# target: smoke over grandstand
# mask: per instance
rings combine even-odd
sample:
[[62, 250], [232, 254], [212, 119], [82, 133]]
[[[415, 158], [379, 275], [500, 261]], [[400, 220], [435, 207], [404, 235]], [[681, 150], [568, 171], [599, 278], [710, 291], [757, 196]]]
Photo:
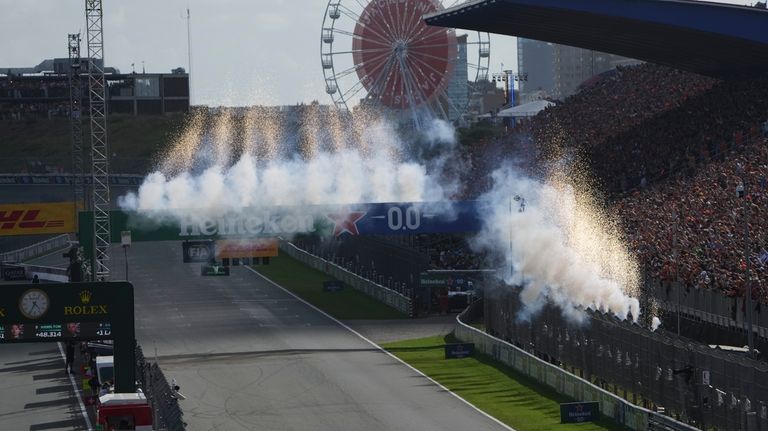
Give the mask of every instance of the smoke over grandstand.
[[548, 300], [559, 306], [566, 318], [578, 322], [586, 316], [581, 311], [587, 308], [611, 313], [622, 319], [630, 317], [636, 321], [640, 313], [638, 300], [632, 296], [638, 289], [638, 273], [636, 263], [622, 243], [617, 226], [600, 211], [588, 193], [581, 192], [561, 175], [553, 175], [545, 181], [535, 180], [525, 176], [510, 163], [493, 172], [493, 188], [481, 198], [486, 206], [483, 231], [474, 238], [473, 247], [479, 251], [489, 251], [502, 264], [500, 274], [506, 284], [512, 286], [522, 286], [521, 299], [526, 308], [522, 317], [536, 313]]
[[[457, 172], [463, 170], [452, 126], [437, 120], [426, 130], [405, 139], [388, 121], [364, 111], [346, 116], [310, 105], [295, 119], [270, 108], [252, 108], [243, 112], [224, 109], [213, 116], [196, 114], [177, 138], [173, 147], [158, 164], [158, 169], [147, 177], [137, 193], [124, 196], [120, 201], [124, 209], [157, 212], [179, 217], [189, 210], [207, 214], [258, 207], [389, 202], [442, 202], [460, 197], [464, 187]], [[474, 239], [474, 247], [492, 258], [487, 265], [501, 266], [504, 281], [511, 286], [523, 285], [522, 296], [529, 312], [535, 312], [548, 298], [558, 305], [571, 320], [580, 320], [581, 310], [589, 308], [612, 313], [621, 318], [639, 317], [638, 301], [626, 293], [637, 286], [636, 267], [624, 249], [616, 230], [594, 208], [584, 194], [579, 194], [564, 180], [535, 181], [509, 167], [494, 172], [492, 189], [482, 197], [485, 229]], [[511, 201], [514, 195], [520, 195], [525, 200]], [[517, 210], [524, 201], [525, 211]]]

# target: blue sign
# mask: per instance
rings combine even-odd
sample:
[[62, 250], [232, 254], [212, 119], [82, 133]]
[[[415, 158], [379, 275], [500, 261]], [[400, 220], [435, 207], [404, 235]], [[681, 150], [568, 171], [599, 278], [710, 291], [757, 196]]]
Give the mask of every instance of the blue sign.
[[343, 210], [331, 211], [325, 216], [334, 223], [332, 235], [337, 237], [345, 234], [354, 235], [422, 234], [431, 233], [456, 233], [475, 232], [481, 230], [482, 224], [479, 214], [477, 202], [473, 201], [456, 201], [452, 202], [420, 203], [384, 203], [353, 205]]
[[560, 403], [561, 423], [578, 423], [598, 420], [600, 415], [599, 408], [599, 402], [575, 402], [571, 403]]
[[445, 359], [464, 358], [470, 356], [474, 353], [474, 343], [455, 343], [445, 345]]
[[343, 285], [340, 281], [334, 280], [323, 281], [323, 290], [329, 292], [337, 292], [343, 290]]

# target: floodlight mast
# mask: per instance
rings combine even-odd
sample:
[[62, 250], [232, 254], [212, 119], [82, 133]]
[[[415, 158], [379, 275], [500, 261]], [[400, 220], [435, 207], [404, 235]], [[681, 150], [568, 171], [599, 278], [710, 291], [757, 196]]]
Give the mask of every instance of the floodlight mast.
[[108, 281], [110, 274], [110, 220], [109, 215], [110, 203], [107, 130], [106, 117], [107, 111], [104, 70], [103, 31], [103, 12], [101, 0], [85, 0], [87, 35], [90, 117], [93, 194], [92, 202], [94, 217], [94, 252], [93, 273], [97, 281]]

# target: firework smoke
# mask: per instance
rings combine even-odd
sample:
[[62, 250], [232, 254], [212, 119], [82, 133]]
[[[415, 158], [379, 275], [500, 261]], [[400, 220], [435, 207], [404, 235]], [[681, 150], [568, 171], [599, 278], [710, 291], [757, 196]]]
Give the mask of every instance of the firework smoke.
[[[445, 201], [455, 188], [456, 182], [442, 180], [439, 173], [427, 171], [432, 166], [417, 160], [407, 160], [405, 146], [390, 123], [368, 117], [365, 126], [358, 125], [356, 117], [341, 118], [337, 113], [323, 113], [318, 106], [310, 106], [304, 119], [293, 127], [274, 123], [275, 114], [260, 107], [243, 113], [243, 132], [238, 134], [234, 111], [224, 109], [214, 118], [206, 121], [194, 115], [191, 125], [172, 145], [173, 149], [159, 165], [159, 169], [147, 176], [137, 193], [130, 193], [119, 200], [120, 206], [127, 210], [171, 213], [188, 210], [220, 212], [237, 210], [247, 207], [366, 203], [371, 202], [406, 202]], [[454, 139], [446, 122], [437, 121], [424, 132], [427, 141], [452, 148]], [[244, 143], [236, 143], [235, 136], [243, 136]], [[238, 160], [232, 162], [236, 149], [240, 152]]]
[[584, 317], [583, 309], [592, 309], [611, 313], [624, 320], [631, 316], [635, 321], [640, 316], [639, 301], [628, 294], [637, 286], [636, 266], [620, 242], [618, 234], [607, 226], [604, 219], [594, 208], [582, 201], [574, 190], [552, 181], [542, 182], [525, 177], [510, 164], [493, 173], [494, 188], [482, 198], [486, 215], [483, 231], [473, 239], [473, 248], [496, 256], [502, 265], [501, 276], [507, 285], [522, 286], [521, 299], [525, 306], [524, 315], [535, 313], [549, 300], [561, 309], [565, 317], [573, 321], [582, 321]]
[[[311, 104], [300, 117], [292, 120], [274, 108], [253, 108], [241, 113], [224, 109], [211, 119], [197, 113], [153, 173], [146, 178], [137, 193], [130, 193], [120, 199], [121, 208], [129, 210], [149, 211], [166, 216], [182, 216], [191, 210], [197, 214], [239, 211], [243, 208], [386, 202], [445, 202], [462, 189], [458, 173], [464, 170], [456, 150], [455, 130], [445, 122], [433, 121], [427, 129], [411, 140], [400, 138], [393, 125], [362, 109], [344, 116]], [[568, 180], [554, 175], [548, 181], [534, 181], [509, 166], [493, 173], [494, 187], [482, 199], [485, 229], [472, 241], [474, 248], [500, 260], [503, 280], [510, 286], [522, 286], [521, 297], [528, 313], [533, 313], [548, 300], [559, 306], [565, 315], [575, 321], [583, 320], [585, 308], [612, 313], [621, 318], [639, 318], [639, 303], [630, 295], [637, 286], [637, 270], [625, 249], [613, 224], [597, 210], [588, 193], [579, 193]], [[450, 213], [450, 206], [442, 203], [440, 211]]]

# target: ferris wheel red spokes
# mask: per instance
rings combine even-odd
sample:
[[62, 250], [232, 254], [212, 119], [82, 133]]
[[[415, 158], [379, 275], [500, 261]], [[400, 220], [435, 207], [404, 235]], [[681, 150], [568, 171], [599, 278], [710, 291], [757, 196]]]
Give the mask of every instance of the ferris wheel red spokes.
[[[475, 72], [474, 81], [487, 79], [488, 56], [479, 56], [475, 64], [469, 64], [467, 53], [468, 41], [463, 35], [461, 49], [453, 29], [427, 26], [421, 19], [424, 14], [440, 10], [444, 7], [439, 0], [368, 1], [364, 0], [329, 0], [321, 36], [321, 56], [327, 91], [338, 107], [348, 109], [350, 104], [367, 101], [395, 110], [425, 109], [445, 118], [450, 110], [455, 118], [465, 110], [472, 90], [473, 79], [467, 75], [469, 67]], [[486, 34], [477, 33], [478, 42], [489, 53], [489, 42]]]

